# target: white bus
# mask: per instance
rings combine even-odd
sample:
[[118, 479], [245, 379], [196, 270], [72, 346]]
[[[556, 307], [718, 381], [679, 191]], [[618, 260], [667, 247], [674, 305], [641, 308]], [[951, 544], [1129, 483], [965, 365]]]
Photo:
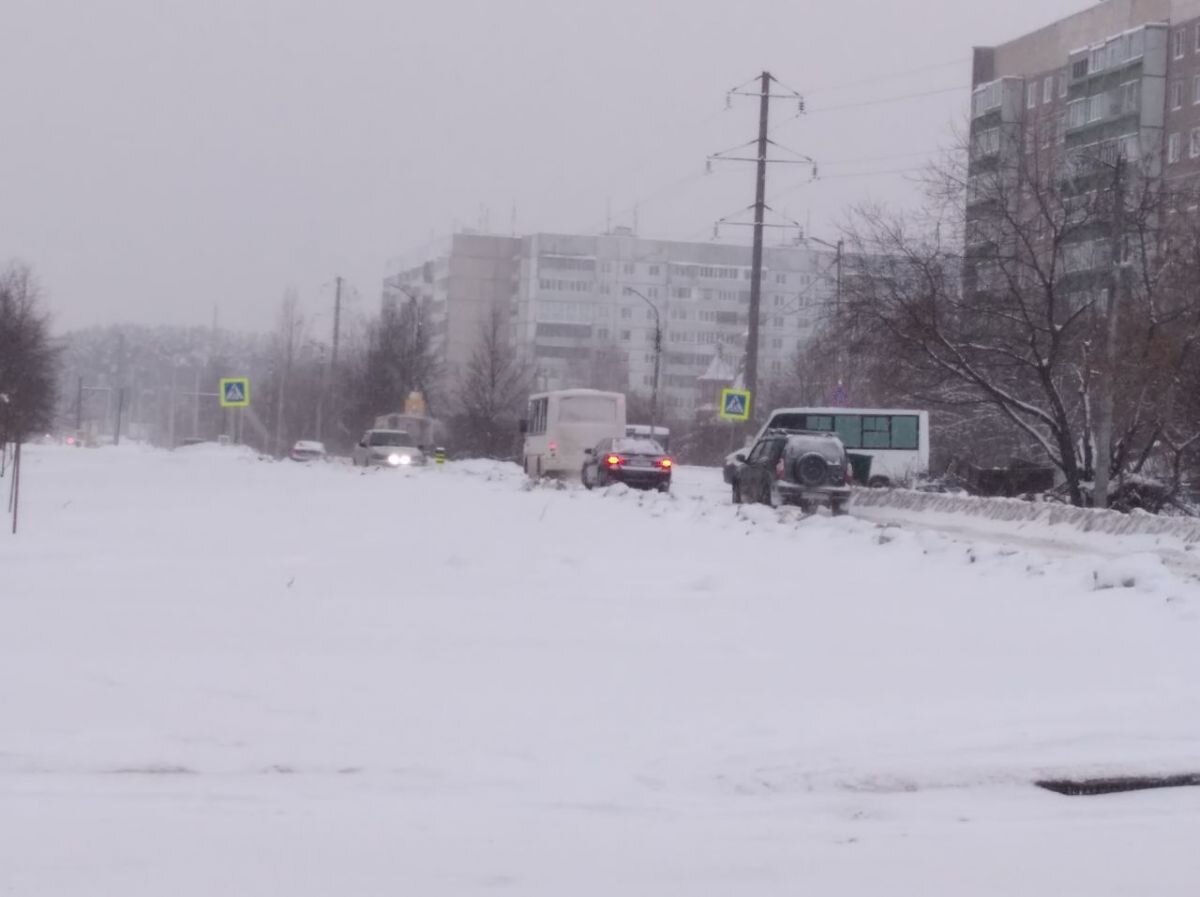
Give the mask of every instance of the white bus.
[[525, 471], [531, 477], [554, 476], [578, 476], [582, 469], [585, 450], [593, 448], [602, 439], [624, 437], [626, 432], [626, 402], [624, 394], [588, 389], [567, 389], [533, 395], [530, 399], [527, 419], [521, 422], [524, 435], [523, 463]]
[[894, 409], [868, 409], [812, 407], [773, 409], [763, 430], [777, 428], [834, 432], [841, 438], [848, 452], [871, 456], [870, 486], [887, 486], [902, 483], [927, 474], [929, 467], [929, 416], [927, 411]]

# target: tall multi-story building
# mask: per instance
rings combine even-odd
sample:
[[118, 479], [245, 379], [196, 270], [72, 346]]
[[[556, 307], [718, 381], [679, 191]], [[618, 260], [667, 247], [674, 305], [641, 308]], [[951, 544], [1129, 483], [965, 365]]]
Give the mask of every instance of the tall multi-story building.
[[[662, 329], [663, 348], [659, 384], [660, 403], [672, 417], [690, 416], [703, 403], [700, 379], [718, 357], [735, 370], [744, 352], [748, 330], [751, 254], [748, 246], [642, 239], [626, 228], [602, 235], [535, 234], [519, 238], [468, 234], [456, 235], [431, 258], [386, 279], [384, 302], [404, 301], [413, 297], [427, 301], [443, 364], [445, 388], [460, 376], [478, 342], [481, 325], [494, 308], [506, 316], [512, 346], [535, 368], [539, 389], [592, 386], [649, 395], [653, 384], [656, 310]], [[764, 384], [787, 377], [794, 354], [810, 339], [820, 309], [835, 299], [838, 262], [835, 252], [802, 243], [764, 249], [760, 338], [760, 377]]]
[[[1027, 186], [1054, 182], [1062, 197], [1078, 197], [1082, 204], [1104, 195], [1122, 169], [1134, 178], [1164, 179], [1174, 183], [1200, 175], [1200, 0], [1104, 0], [1080, 12], [998, 46], [974, 49], [967, 205], [968, 214], [966, 284], [969, 291], [988, 290], [995, 254], [993, 204], [1002, 193], [1020, 209], [1031, 201]], [[1068, 280], [1066, 289], [1083, 294], [1106, 290], [1113, 236], [1104, 227], [1075, 229], [1061, 253]]]
[[1137, 164], [1140, 175], [1153, 177], [1190, 178], [1200, 174], [1200, 0], [1104, 0], [1076, 14], [998, 46], [975, 48], [971, 121], [971, 172], [992, 171], [1006, 156], [1021, 153], [1042, 165], [1088, 155], [1103, 162], [1119, 156]]

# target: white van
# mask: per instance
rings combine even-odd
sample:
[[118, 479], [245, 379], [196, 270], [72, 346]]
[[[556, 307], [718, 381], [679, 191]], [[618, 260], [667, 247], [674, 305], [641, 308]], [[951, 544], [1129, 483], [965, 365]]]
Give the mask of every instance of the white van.
[[603, 439], [623, 437], [626, 432], [626, 399], [623, 394], [589, 389], [569, 389], [531, 395], [527, 419], [521, 422], [524, 435], [523, 464], [526, 474], [532, 477], [555, 476], [578, 476], [582, 470], [585, 450], [592, 448]]

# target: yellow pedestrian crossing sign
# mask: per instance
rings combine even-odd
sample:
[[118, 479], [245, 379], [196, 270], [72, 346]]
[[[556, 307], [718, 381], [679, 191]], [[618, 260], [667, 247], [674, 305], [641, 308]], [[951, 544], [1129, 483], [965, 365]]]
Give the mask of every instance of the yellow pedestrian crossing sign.
[[249, 378], [239, 377], [237, 378], [221, 378], [219, 385], [219, 396], [221, 408], [242, 408], [250, 406]]
[[721, 391], [719, 417], [726, 420], [739, 421], [749, 420], [751, 408], [751, 394], [749, 390], [725, 389]]

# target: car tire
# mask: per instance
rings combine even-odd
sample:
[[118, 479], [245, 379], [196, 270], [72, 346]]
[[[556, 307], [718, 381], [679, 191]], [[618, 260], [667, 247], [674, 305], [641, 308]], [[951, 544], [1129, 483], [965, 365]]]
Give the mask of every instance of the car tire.
[[583, 486], [589, 491], [593, 489], [594, 485], [589, 476], [588, 471], [588, 467], [584, 466], [581, 471], [581, 481]]
[[731, 489], [732, 497], [732, 502], [734, 505], [738, 505], [742, 504], [742, 498], [739, 485], [736, 479], [732, 483]]

